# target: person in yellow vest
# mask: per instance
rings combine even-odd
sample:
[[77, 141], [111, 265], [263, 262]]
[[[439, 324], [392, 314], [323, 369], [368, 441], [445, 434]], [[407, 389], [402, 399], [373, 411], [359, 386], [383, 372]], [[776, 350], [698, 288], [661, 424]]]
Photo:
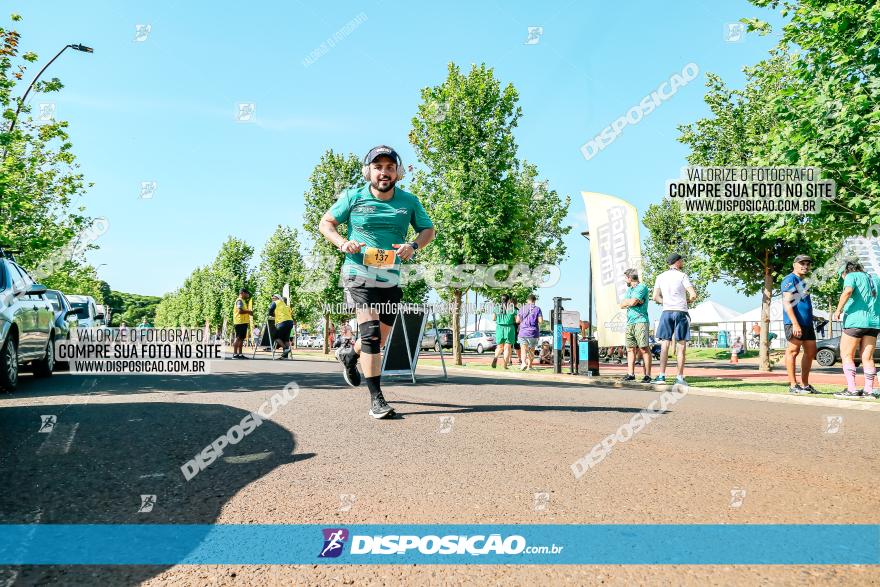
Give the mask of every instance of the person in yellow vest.
[[235, 331], [235, 338], [233, 342], [233, 353], [232, 357], [235, 359], [248, 359], [242, 352], [243, 343], [247, 337], [252, 313], [252, 302], [250, 292], [245, 288], [241, 288], [239, 295], [235, 302], [233, 310], [233, 323]]
[[276, 343], [280, 342], [283, 349], [282, 354], [276, 359], [287, 359], [290, 352], [290, 336], [293, 326], [292, 313], [290, 308], [282, 297], [278, 294], [274, 294], [268, 312], [270, 316], [274, 316], [276, 335]]

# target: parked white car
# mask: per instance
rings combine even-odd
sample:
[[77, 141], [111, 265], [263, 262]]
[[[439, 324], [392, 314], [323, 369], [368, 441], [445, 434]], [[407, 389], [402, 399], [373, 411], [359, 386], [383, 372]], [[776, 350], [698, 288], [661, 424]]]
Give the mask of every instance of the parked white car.
[[487, 351], [494, 351], [497, 346], [494, 333], [485, 331], [477, 331], [468, 334], [460, 343], [462, 352], [466, 350], [473, 350], [481, 354]]
[[72, 309], [75, 310], [78, 321], [78, 326], [84, 328], [98, 327], [104, 325], [104, 313], [100, 310], [98, 305], [93, 297], [80, 295], [68, 295], [67, 297]]

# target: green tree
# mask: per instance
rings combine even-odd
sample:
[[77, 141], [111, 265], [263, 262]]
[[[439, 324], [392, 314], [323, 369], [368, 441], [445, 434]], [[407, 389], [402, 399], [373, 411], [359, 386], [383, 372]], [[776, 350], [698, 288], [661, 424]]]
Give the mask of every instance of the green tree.
[[301, 321], [311, 318], [311, 304], [303, 295], [302, 288], [304, 273], [304, 265], [300, 251], [297, 231], [293, 228], [279, 225], [267, 241], [261, 253], [261, 260], [257, 275], [258, 291], [254, 307], [260, 322], [267, 312], [273, 293], [281, 294], [286, 283], [290, 285], [290, 296], [288, 300], [296, 327], [298, 328]]
[[50, 275], [38, 280], [48, 288], [58, 290], [68, 295], [83, 295], [92, 296], [100, 304], [104, 303], [104, 292], [102, 286], [103, 282], [98, 279], [95, 268], [90, 265], [79, 265], [74, 261], [68, 260], [62, 264]]
[[[522, 113], [517, 103], [519, 95], [511, 83], [502, 88], [491, 67], [474, 65], [466, 76], [455, 64], [449, 63], [447, 79], [438, 86], [424, 88], [409, 137], [422, 167], [415, 171], [412, 187], [429, 212], [437, 230], [437, 239], [422, 253], [422, 260], [437, 265], [488, 265], [521, 263], [530, 267], [537, 264], [536, 257], [557, 262], [565, 252], [561, 239], [570, 228], [561, 226], [569, 202], [562, 203], [554, 191], [535, 187], [537, 172], [533, 165], [519, 162], [513, 131]], [[454, 305], [452, 322], [455, 362], [460, 365], [459, 324], [462, 300], [471, 287], [461, 280], [439, 294]], [[536, 193], [543, 198], [541, 205], [534, 205]]]
[[[693, 241], [704, 260], [706, 270], [749, 295], [760, 292], [762, 297], [762, 327], [759, 369], [769, 372], [769, 310], [772, 297], [778, 293], [777, 285], [790, 270], [794, 257], [799, 254], [809, 254], [820, 263], [831, 256], [840, 239], [832, 227], [826, 226], [815, 216], [792, 215], [687, 215], [687, 231], [701, 236]], [[780, 80], [787, 65], [783, 58], [763, 64], [779, 72], [778, 76], [757, 75], [753, 69], [746, 69], [748, 82], [743, 90], [729, 89], [718, 76], [708, 74], [706, 101], [713, 115], [681, 128], [680, 140], [691, 149], [687, 159], [691, 165], [714, 166], [784, 165], [790, 162], [778, 160], [766, 139], [779, 123], [775, 115], [774, 97], [780, 90]]]
[[[335, 202], [340, 193], [344, 190], [364, 183], [361, 170], [361, 160], [353, 154], [345, 155], [335, 152], [331, 149], [324, 153], [309, 178], [309, 189], [304, 193], [305, 207], [303, 222], [304, 231], [312, 240], [311, 254], [305, 260], [305, 281], [304, 296], [308, 304], [323, 317], [324, 331], [324, 354], [329, 352], [328, 335], [331, 322], [349, 318], [348, 314], [333, 312], [327, 309], [341, 306], [344, 301], [343, 290], [338, 282], [344, 255], [329, 243], [319, 231], [320, 220]], [[347, 223], [341, 223], [336, 230], [342, 235], [347, 235]]]
[[[840, 228], [844, 234], [863, 236], [869, 226], [880, 223], [880, 7], [875, 0], [849, 0], [838, 2], [823, 0], [751, 0], [757, 6], [779, 8], [788, 21], [782, 28], [781, 38], [770, 59], [759, 63], [752, 71], [751, 76], [779, 84], [779, 89], [769, 96], [777, 123], [768, 137], [769, 148], [775, 159], [790, 165], [813, 165], [819, 167], [827, 178], [836, 180], [837, 191], [835, 200], [823, 205], [821, 217], [825, 222]], [[761, 21], [744, 19], [751, 29], [766, 34], [771, 28]], [[772, 64], [777, 60], [785, 62], [785, 68], [781, 70]]]
[[113, 290], [105, 300], [106, 304], [110, 305], [112, 322], [112, 326], [119, 326], [124, 322], [130, 327], [136, 326], [144, 319], [155, 325], [155, 318], [156, 308], [160, 301], [161, 297], [133, 294]]
[[[36, 267], [47, 258], [58, 255], [90, 222], [77, 202], [87, 187], [78, 168], [67, 131], [68, 123], [60, 120], [38, 121], [30, 117], [31, 107], [14, 96], [24, 91], [20, 84], [29, 65], [38, 61], [38, 56], [32, 52], [19, 53], [20, 33], [7, 27], [0, 27], [0, 107], [4, 124], [0, 125], [0, 231], [0, 245], [20, 250], [17, 258], [24, 267]], [[35, 83], [33, 91], [43, 94], [58, 92], [63, 86], [57, 77]], [[21, 21], [21, 16], [12, 15], [12, 22]]]
[[675, 252], [683, 256], [686, 263], [685, 271], [689, 275], [698, 295], [697, 302], [705, 299], [709, 283], [718, 277], [708, 270], [697, 245], [698, 238], [686, 221], [686, 216], [677, 202], [665, 198], [658, 204], [653, 204], [648, 207], [642, 221], [649, 233], [643, 245], [643, 274], [639, 279], [651, 289], [657, 276], [668, 269], [667, 258], [670, 253]]
[[211, 309], [212, 313], [219, 311], [219, 315], [204, 316], [214, 324], [222, 324], [223, 319], [227, 319], [231, 325], [234, 302], [238, 296], [240, 288], [245, 287], [254, 295], [255, 289], [255, 279], [250, 270], [250, 262], [254, 252], [253, 248], [244, 241], [235, 237], [230, 236], [223, 244], [217, 256], [211, 266], [209, 276], [203, 276], [202, 283], [209, 283], [216, 288], [217, 295], [214, 299], [217, 306]]
[[225, 318], [231, 324], [234, 300], [238, 297], [240, 288], [245, 287], [254, 293], [255, 278], [251, 273], [249, 266], [254, 249], [243, 241], [231, 236], [223, 244], [214, 261], [209, 266], [196, 268], [184, 281], [181, 287], [171, 293], [164, 296], [156, 308], [156, 326], [165, 327], [202, 327], [207, 321], [215, 332], [221, 326]]

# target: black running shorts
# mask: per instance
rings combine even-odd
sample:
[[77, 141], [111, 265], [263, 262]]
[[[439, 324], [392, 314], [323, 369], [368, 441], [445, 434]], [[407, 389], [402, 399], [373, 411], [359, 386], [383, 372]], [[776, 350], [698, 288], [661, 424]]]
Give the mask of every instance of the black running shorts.
[[362, 280], [355, 277], [344, 277], [345, 299], [346, 304], [351, 312], [360, 309], [374, 309], [378, 311], [380, 321], [389, 326], [393, 325], [397, 310], [397, 305], [402, 301], [402, 290], [399, 286], [387, 287], [379, 287], [364, 285]]

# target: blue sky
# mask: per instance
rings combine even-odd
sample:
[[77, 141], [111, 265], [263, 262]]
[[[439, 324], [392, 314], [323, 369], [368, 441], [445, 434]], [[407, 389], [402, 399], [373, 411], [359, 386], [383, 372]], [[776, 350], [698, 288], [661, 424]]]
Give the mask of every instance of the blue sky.
[[[498, 2], [394, 3], [378, 0], [322, 4], [308, 2], [222, 3], [132, 3], [47, 0], [10, 6], [21, 15], [22, 48], [40, 54], [40, 66], [66, 43], [83, 43], [96, 48], [93, 55], [67, 51], [46, 74], [60, 77], [66, 86], [60, 94], [32, 96], [29, 103], [54, 102], [56, 118], [67, 120], [82, 170], [94, 184], [83, 201], [89, 214], [109, 218], [110, 228], [89, 258], [115, 290], [158, 295], [175, 289], [195, 267], [209, 263], [229, 234], [245, 239], [258, 251], [278, 223], [302, 227], [303, 196], [310, 171], [326, 148], [362, 155], [376, 143], [395, 145], [407, 164], [415, 162], [407, 137], [422, 87], [442, 83], [450, 60], [469, 70], [471, 62], [494, 66], [497, 78], [518, 88], [523, 115], [516, 133], [520, 156], [537, 164], [542, 177], [558, 192], [571, 195], [569, 250], [558, 286], [538, 292], [547, 307], [553, 294], [573, 298], [568, 307], [586, 313], [588, 251], [580, 232], [587, 229], [581, 191], [605, 192], [631, 201], [642, 215], [649, 204], [661, 201], [666, 179], [677, 177], [687, 151], [676, 141], [678, 125], [704, 116], [705, 71], [717, 72], [732, 86], [743, 83], [742, 67], [760, 61], [778, 37], [749, 35], [741, 42], [724, 41], [725, 24], [746, 16], [778, 21], [774, 14], [743, 1], [619, 2]], [[701, 75], [588, 162], [579, 147], [691, 61], [699, 66]], [[719, 283], [710, 289], [714, 300], [738, 310], [746, 311], [758, 303]], [[303, 59], [360, 14], [362, 22], [313, 63], [304, 66]], [[235, 122], [237, 103], [256, 103], [256, 123]], [[141, 181], [158, 182], [152, 199], [139, 199]], [[525, 44], [530, 26], [544, 27], [538, 44]], [[134, 41], [137, 24], [151, 26], [146, 40]]]

